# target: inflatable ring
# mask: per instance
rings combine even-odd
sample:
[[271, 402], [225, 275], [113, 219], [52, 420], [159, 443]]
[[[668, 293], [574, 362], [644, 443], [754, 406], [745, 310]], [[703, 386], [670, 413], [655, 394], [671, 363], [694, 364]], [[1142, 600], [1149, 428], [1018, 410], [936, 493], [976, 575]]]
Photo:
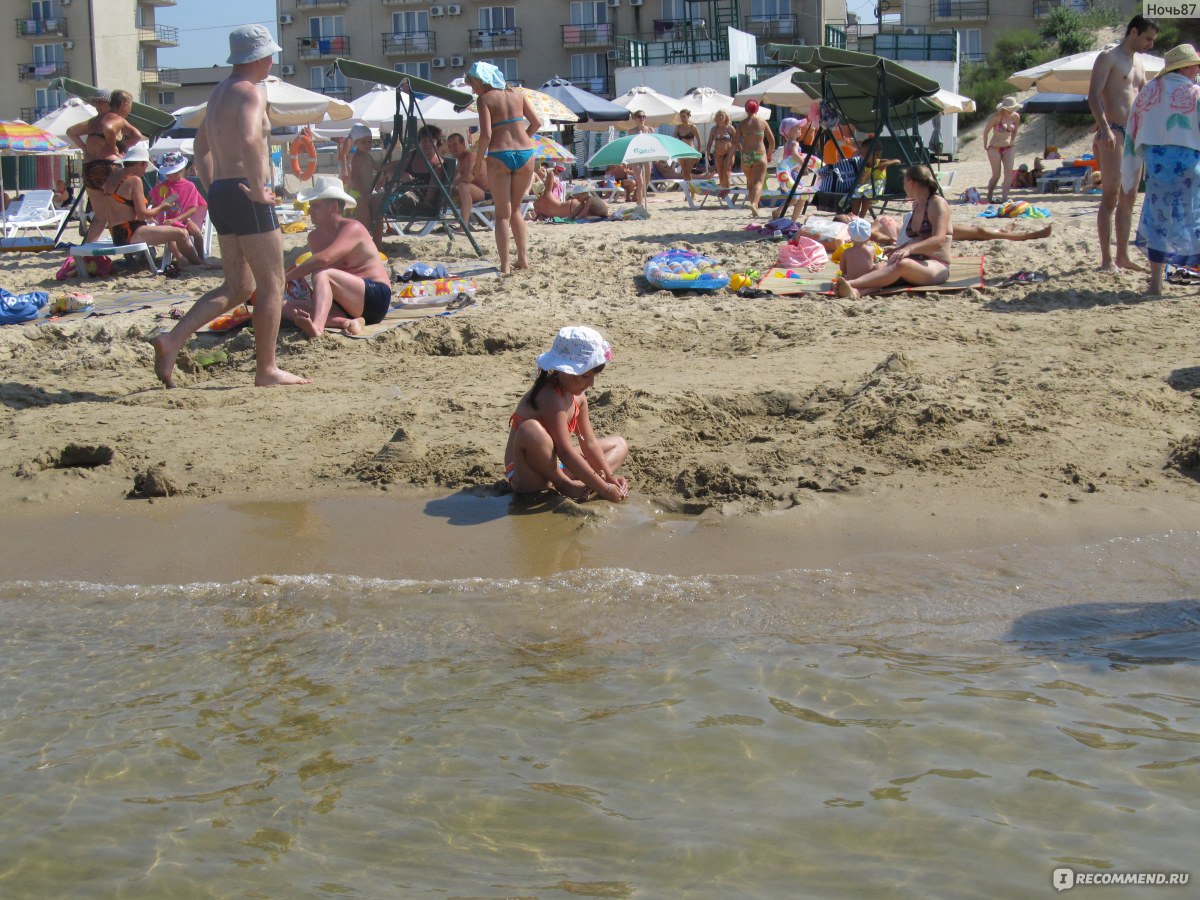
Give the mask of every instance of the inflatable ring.
[[[301, 132], [289, 147], [291, 169], [295, 175], [305, 180], [311, 179], [316, 172], [318, 160], [315, 145], [311, 137], [307, 133]], [[300, 163], [301, 154], [307, 156], [308, 160], [302, 170]]]

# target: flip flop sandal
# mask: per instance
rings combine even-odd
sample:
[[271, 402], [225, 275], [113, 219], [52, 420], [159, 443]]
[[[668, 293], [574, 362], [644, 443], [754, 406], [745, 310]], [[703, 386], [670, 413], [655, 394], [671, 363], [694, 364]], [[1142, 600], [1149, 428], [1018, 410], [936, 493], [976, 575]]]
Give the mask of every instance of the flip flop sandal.
[[182, 275], [180, 268], [176, 263], [172, 262], [163, 270], [162, 275], [168, 278], [178, 278]]
[[743, 287], [736, 290], [736, 295], [741, 298], [750, 299], [757, 299], [775, 296], [772, 292], [751, 287]]
[[1043, 283], [1049, 280], [1049, 276], [1044, 273], [1031, 271], [1022, 270], [1008, 277], [1000, 286], [1008, 286], [1016, 284], [1036, 284]]
[[454, 299], [447, 303], [445, 309], [448, 311], [460, 310], [476, 304], [476, 301], [471, 295], [465, 292], [460, 292]]

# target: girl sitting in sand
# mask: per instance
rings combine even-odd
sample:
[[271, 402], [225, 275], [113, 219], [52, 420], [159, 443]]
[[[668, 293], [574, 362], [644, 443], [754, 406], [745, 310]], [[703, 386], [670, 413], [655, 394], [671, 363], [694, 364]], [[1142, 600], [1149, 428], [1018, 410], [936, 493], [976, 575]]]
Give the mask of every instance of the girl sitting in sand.
[[[617, 503], [629, 494], [625, 479], [613, 473], [627, 457], [628, 447], [624, 438], [616, 435], [596, 438], [590, 422], [586, 393], [611, 357], [611, 347], [596, 330], [581, 325], [560, 329], [550, 350], [537, 357], [538, 374], [532, 387], [522, 398], [510, 420], [510, 431], [505, 452], [505, 477], [515, 493], [534, 493], [553, 489], [576, 500], [588, 500], [593, 494]], [[571, 440], [572, 433], [578, 438], [578, 450]]]

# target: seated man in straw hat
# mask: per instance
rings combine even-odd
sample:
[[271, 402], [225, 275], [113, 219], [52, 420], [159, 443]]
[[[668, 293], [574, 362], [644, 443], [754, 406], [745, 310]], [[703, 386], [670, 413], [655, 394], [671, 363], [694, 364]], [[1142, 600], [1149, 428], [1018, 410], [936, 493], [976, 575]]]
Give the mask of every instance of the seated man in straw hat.
[[308, 238], [310, 253], [303, 263], [291, 267], [285, 274], [287, 282], [312, 276], [312, 294], [302, 299], [288, 299], [282, 313], [311, 338], [319, 337], [327, 327], [340, 329], [350, 336], [360, 333], [363, 327], [381, 321], [389, 310], [391, 299], [390, 275], [367, 228], [358, 220], [344, 217], [343, 213], [356, 205], [355, 199], [345, 192], [341, 179], [333, 176], [318, 176], [311, 188], [298, 194], [298, 200], [309, 203], [309, 212], [315, 228]]

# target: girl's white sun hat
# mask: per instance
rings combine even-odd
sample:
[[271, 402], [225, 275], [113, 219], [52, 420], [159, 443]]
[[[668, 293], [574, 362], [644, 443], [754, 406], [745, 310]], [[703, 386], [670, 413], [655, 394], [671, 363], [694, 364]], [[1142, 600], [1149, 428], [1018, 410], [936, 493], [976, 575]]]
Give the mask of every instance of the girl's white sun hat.
[[608, 362], [612, 357], [611, 347], [596, 330], [585, 326], [571, 326], [560, 329], [550, 350], [537, 357], [537, 365], [541, 370], [549, 372], [555, 371], [575, 375], [582, 375]]

